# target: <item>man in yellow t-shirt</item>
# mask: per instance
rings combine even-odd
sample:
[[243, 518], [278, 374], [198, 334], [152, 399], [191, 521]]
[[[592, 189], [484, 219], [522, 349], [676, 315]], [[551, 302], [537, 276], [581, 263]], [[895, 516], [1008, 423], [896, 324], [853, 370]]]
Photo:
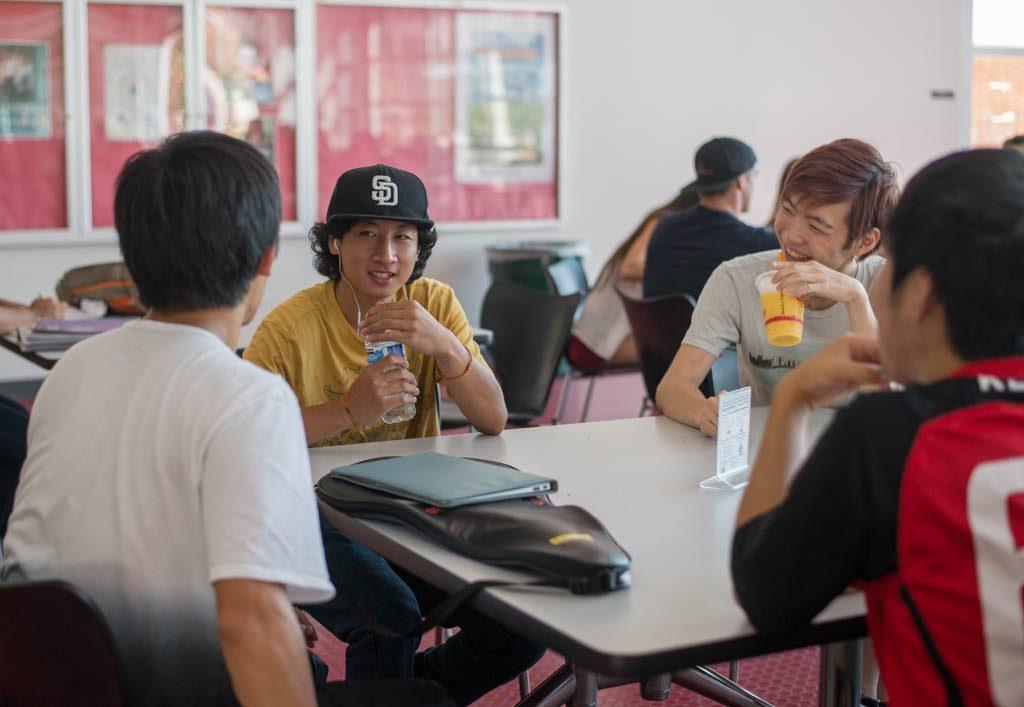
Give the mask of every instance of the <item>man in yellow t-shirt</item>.
[[[472, 425], [484, 433], [499, 434], [508, 419], [500, 387], [474, 342], [463, 309], [448, 285], [421, 276], [438, 237], [427, 212], [427, 196], [422, 181], [411, 173], [383, 165], [345, 171], [337, 181], [324, 222], [314, 225], [310, 235], [316, 269], [329, 280], [300, 292], [271, 311], [261, 323], [244, 355], [248, 360], [285, 378], [299, 400], [308, 445], [313, 446], [423, 437], [440, 433], [434, 385], [443, 379], [448, 393]], [[442, 592], [398, 568], [321, 520], [328, 570], [339, 598], [306, 610], [346, 643], [346, 679], [426, 677], [443, 685], [457, 705], [466, 705], [532, 666], [544, 650], [471, 609], [462, 609], [452, 617], [462, 630], [442, 646], [417, 654], [418, 640], [373, 633], [358, 617], [368, 615], [401, 634], [446, 597]], [[369, 366], [366, 346], [384, 342], [403, 343], [406, 356], [389, 355]], [[381, 416], [397, 407], [415, 403], [415, 416], [405, 422], [385, 423]], [[350, 604], [359, 604], [360, 612], [352, 612]]]
[[[368, 366], [365, 345], [343, 314], [335, 294], [338, 281], [328, 280], [298, 293], [272, 311], [263, 321], [244, 354], [245, 358], [268, 370], [279, 374], [290, 383], [303, 409], [342, 401]], [[389, 424], [378, 418], [364, 426], [345, 427], [322, 439], [309, 438], [310, 447], [437, 436], [439, 431], [435, 385], [440, 377], [436, 358], [410, 347], [406, 347], [408, 369], [420, 393], [416, 400], [416, 415], [411, 420]], [[476, 345], [463, 310], [449, 285], [427, 278], [420, 278], [398, 290], [397, 301], [417, 303], [455, 338], [473, 357], [472, 366], [490, 372]], [[464, 365], [468, 354], [462, 350]]]

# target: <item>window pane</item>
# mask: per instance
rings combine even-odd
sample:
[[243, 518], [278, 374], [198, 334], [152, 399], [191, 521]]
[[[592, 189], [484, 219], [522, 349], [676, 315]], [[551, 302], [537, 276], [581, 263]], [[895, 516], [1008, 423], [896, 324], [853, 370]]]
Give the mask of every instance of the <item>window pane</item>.
[[973, 42], [975, 46], [1006, 47], [1024, 47], [1024, 0], [973, 0]]
[[62, 30], [62, 9], [60, 4], [5, 2], [0, 4], [0, 194], [0, 230], [67, 228], [65, 127]]
[[553, 13], [468, 11], [426, 8], [366, 7], [322, 4], [317, 6], [318, 189], [321, 220], [338, 176], [345, 169], [382, 162], [413, 171], [423, 179], [429, 194], [431, 217], [439, 221], [537, 220], [557, 218], [557, 17]]
[[154, 146], [163, 138], [185, 128], [182, 32], [182, 10], [178, 7], [147, 5], [117, 5], [95, 4], [88, 7], [88, 43], [93, 225], [98, 226], [113, 226], [114, 180], [126, 159], [139, 150]]
[[290, 9], [208, 8], [206, 19], [207, 64], [209, 69], [204, 80], [208, 127], [248, 141], [258, 147], [277, 168], [281, 184], [284, 220], [296, 220], [295, 85], [294, 16]]
[[1005, 139], [1014, 135], [1024, 133], [1024, 56], [975, 55], [973, 67], [972, 132], [971, 141], [973, 146], [1000, 146]]

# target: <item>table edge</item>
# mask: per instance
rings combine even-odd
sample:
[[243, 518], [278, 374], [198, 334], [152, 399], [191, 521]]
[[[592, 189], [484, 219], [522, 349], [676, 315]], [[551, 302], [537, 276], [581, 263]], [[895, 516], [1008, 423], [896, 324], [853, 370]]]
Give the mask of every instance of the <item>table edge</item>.
[[[621, 655], [579, 644], [568, 635], [509, 604], [501, 597], [502, 590], [485, 590], [472, 600], [471, 605], [508, 627], [513, 627], [527, 638], [558, 652], [568, 660], [600, 674], [612, 677], [645, 677], [695, 666], [751, 657], [787, 650], [866, 637], [868, 633], [865, 615], [807, 625], [795, 632], [779, 635], [753, 634], [735, 639], [650, 653]], [[466, 585], [466, 581], [382, 534], [359, 519], [345, 514], [318, 498], [321, 513], [329, 523], [408, 571], [451, 593]]]

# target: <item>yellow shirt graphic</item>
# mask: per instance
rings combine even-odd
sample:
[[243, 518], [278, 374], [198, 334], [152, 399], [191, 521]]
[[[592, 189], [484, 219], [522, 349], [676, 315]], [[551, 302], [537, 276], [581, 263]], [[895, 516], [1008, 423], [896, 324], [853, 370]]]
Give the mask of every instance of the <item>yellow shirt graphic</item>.
[[[367, 365], [365, 346], [344, 317], [334, 295], [334, 281], [329, 280], [297, 293], [273, 309], [260, 324], [244, 353], [246, 359], [267, 370], [281, 375], [293, 390], [301, 407], [307, 407], [336, 399], [346, 393]], [[434, 358], [406, 347], [410, 370], [416, 378], [420, 393], [416, 403], [417, 412], [413, 420], [389, 425], [379, 420], [368, 427], [347, 429], [312, 446], [322, 446], [436, 436], [440, 433], [435, 388], [439, 375]], [[398, 292], [396, 299], [415, 299], [441, 324], [450, 330], [473, 354], [476, 365], [486, 365], [475, 342], [464, 312], [451, 287], [436, 280], [421, 277]], [[451, 376], [462, 371], [450, 371]]]

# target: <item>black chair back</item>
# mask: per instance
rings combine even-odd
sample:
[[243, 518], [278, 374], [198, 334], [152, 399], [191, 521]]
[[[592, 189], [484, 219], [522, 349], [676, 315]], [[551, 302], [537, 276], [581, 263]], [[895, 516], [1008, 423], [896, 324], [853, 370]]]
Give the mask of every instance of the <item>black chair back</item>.
[[0, 705], [121, 705], [122, 701], [120, 675], [113, 636], [106, 621], [90, 598], [70, 584], [55, 581], [0, 585], [0, 690]]
[[[641, 366], [641, 371], [649, 399], [655, 401], [657, 388], [671, 364], [690, 325], [696, 302], [692, 296], [685, 294], [667, 295], [646, 299], [633, 297], [616, 288], [625, 308], [637, 348]], [[706, 396], [714, 395], [710, 373], [701, 386], [701, 390]]]
[[550, 284], [552, 292], [562, 296], [578, 293], [585, 295], [589, 292], [589, 285], [586, 273], [579, 258], [566, 258], [547, 266], [546, 271]]
[[505, 282], [494, 282], [488, 290], [484, 299], [481, 316], [481, 326], [494, 331], [494, 339], [491, 349], [495, 370], [501, 384], [507, 408], [511, 419], [535, 418], [542, 415], [546, 406], [559, 361], [566, 346], [575, 311], [581, 299], [580, 293], [564, 296], [555, 296]]

